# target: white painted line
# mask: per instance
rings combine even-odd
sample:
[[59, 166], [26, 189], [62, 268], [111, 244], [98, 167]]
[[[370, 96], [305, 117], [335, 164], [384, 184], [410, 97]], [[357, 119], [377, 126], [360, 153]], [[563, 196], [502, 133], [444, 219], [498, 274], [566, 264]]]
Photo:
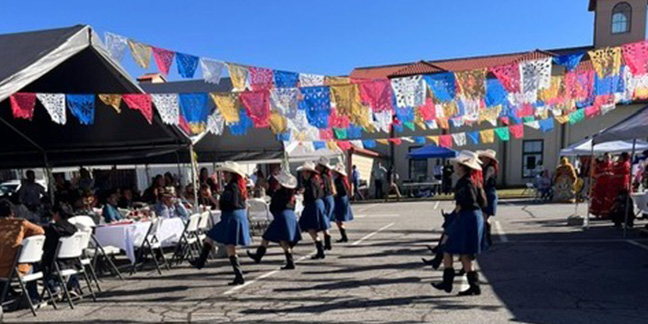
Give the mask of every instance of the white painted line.
[[354, 246], [359, 244], [375, 235], [384, 230], [394, 225], [395, 225], [395, 223], [391, 223], [387, 225], [365, 236], [352, 244]]
[[372, 205], [369, 205], [365, 207], [359, 209], [358, 212], [358, 213], [362, 213], [369, 209], [374, 207], [378, 205], [374, 204], [370, 204]]
[[433, 209], [436, 210], [438, 207], [440, 203], [438, 200], [435, 204]]
[[641, 248], [645, 250], [648, 250], [648, 246], [644, 245], [632, 240], [626, 240], [626, 242], [633, 245]]
[[[544, 244], [551, 243], [619, 243], [631, 241], [626, 239], [565, 239], [563, 240], [516, 240], [506, 242], [508, 243], [513, 243], [517, 244], [532, 243]], [[631, 242], [639, 244], [638, 241], [648, 242], [648, 240], [644, 239], [636, 239]]]
[[501, 225], [499, 221], [495, 221], [494, 224], [501, 242], [508, 242], [508, 239], [504, 231], [501, 226]]
[[369, 217], [373, 218], [390, 217], [399, 217], [402, 215], [396, 214], [373, 214], [369, 215], [365, 214], [361, 214], [359, 215], [354, 215], [354, 218], [364, 218]]

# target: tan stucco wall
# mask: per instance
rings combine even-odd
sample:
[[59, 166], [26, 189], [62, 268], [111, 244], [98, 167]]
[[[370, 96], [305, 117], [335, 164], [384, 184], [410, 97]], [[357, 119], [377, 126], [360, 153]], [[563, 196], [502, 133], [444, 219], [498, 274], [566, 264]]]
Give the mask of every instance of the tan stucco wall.
[[[625, 43], [629, 43], [639, 41], [645, 39], [646, 18], [646, 0], [598, 0], [595, 13], [595, 22], [594, 45], [596, 47], [616, 46]], [[615, 5], [622, 2], [627, 2], [632, 8], [632, 16], [630, 32], [622, 34], [611, 34], [611, 25], [612, 11]]]

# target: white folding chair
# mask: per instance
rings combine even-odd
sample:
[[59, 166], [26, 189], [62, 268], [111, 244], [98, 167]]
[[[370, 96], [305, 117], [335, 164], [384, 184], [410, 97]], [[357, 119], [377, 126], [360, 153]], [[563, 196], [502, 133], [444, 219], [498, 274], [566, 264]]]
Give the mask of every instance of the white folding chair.
[[[89, 278], [81, 263], [81, 259], [83, 252], [83, 244], [85, 233], [80, 231], [71, 236], [60, 238], [58, 246], [56, 251], [54, 264], [55, 270], [53, 274], [57, 276], [59, 283], [63, 289], [69, 305], [72, 310], [74, 306], [67, 284], [71, 276], [81, 274], [84, 278], [93, 300], [96, 301], [96, 297]], [[77, 269], [62, 269], [62, 262], [66, 261], [73, 261]]]
[[91, 229], [85, 228], [78, 228], [78, 232], [83, 233], [81, 244], [82, 250], [82, 254], [80, 258], [80, 263], [84, 270], [88, 271], [91, 280], [95, 282], [98, 292], [101, 292], [101, 289], [98, 278], [96, 274], [95, 269], [87, 252], [86, 251], [88, 250], [92, 234]]
[[211, 217], [211, 213], [210, 211], [206, 211], [200, 214], [200, 218], [198, 224], [198, 238], [201, 243], [206, 237], [206, 233], [210, 230], [209, 222]]
[[41, 262], [45, 237], [43, 234], [24, 238], [17, 252], [9, 277], [4, 278], [0, 278], [0, 282], [5, 283], [0, 298], [0, 308], [4, 305], [5, 300], [11, 284], [15, 281], [19, 283], [22, 291], [22, 296], [26, 298], [29, 304], [32, 314], [36, 317], [36, 307], [33, 303], [27, 289], [27, 284], [30, 282], [41, 280], [44, 288], [41, 294], [41, 300], [47, 292], [48, 298], [55, 310], [57, 307], [52, 293], [44, 279], [43, 273], [40, 271], [24, 275], [20, 275], [18, 266], [21, 264], [35, 264]]
[[180, 237], [174, 242], [176, 246], [172, 261], [173, 264], [174, 259], [176, 264], [180, 264], [187, 259], [188, 254], [190, 258], [194, 258], [194, 254], [199, 255], [201, 249], [198, 240], [198, 230], [201, 214], [192, 214], [190, 217]]
[[121, 249], [114, 246], [102, 246], [96, 239], [94, 232], [96, 225], [94, 221], [90, 216], [81, 215], [69, 218], [68, 221], [73, 224], [79, 229], [91, 229], [90, 241], [88, 248], [84, 251], [87, 256], [92, 257], [92, 267], [96, 272], [98, 260], [106, 262], [108, 266], [108, 270], [121, 279], [124, 280], [122, 274], [114, 263], [113, 258], [117, 255], [121, 254]]
[[158, 263], [156, 252], [161, 256], [162, 262], [166, 269], [170, 271], [170, 266], [166, 259], [161, 243], [157, 235], [159, 229], [165, 219], [160, 217], [152, 220], [152, 221], [148, 231], [142, 242], [141, 246], [137, 248], [138, 252], [138, 256], [131, 270], [131, 275], [136, 272], [137, 265], [139, 260], [142, 260], [142, 266], [143, 266], [145, 258], [150, 254], [155, 265], [156, 269], [159, 274], [162, 274], [159, 262]]
[[248, 217], [250, 224], [252, 235], [262, 235], [266, 228], [269, 224], [271, 220], [271, 214], [269, 210], [269, 205], [262, 199], [250, 199], [247, 201], [248, 209]]

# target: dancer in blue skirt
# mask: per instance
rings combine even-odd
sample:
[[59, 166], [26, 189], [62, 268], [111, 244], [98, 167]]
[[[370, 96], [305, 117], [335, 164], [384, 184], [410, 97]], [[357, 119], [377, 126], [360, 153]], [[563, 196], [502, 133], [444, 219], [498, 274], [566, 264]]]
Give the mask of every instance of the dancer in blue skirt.
[[247, 252], [248, 256], [253, 259], [256, 263], [260, 263], [266, 252], [269, 242], [274, 242], [279, 244], [283, 248], [286, 260], [286, 264], [280, 269], [284, 270], [295, 269], [294, 258], [293, 260], [292, 249], [302, 238], [295, 213], [295, 189], [297, 186], [297, 179], [289, 173], [283, 171], [275, 176], [281, 188], [273, 194], [270, 206], [270, 210], [273, 216], [273, 220], [263, 235], [263, 239], [255, 254]]
[[[330, 164], [330, 160], [326, 157], [321, 157], [318, 162], [316, 169], [319, 172], [322, 179], [323, 196], [323, 200], [326, 210], [326, 215], [330, 222], [334, 220], [335, 200], [335, 195], [336, 195], [334, 182], [331, 171], [332, 167]], [[324, 233], [324, 240], [325, 238], [324, 248], [327, 250], [332, 250], [331, 239], [330, 233], [327, 229]]]
[[311, 259], [325, 259], [324, 247], [318, 233], [328, 231], [330, 227], [330, 219], [327, 217], [326, 210], [323, 200], [323, 188], [322, 179], [313, 162], [306, 162], [296, 170], [302, 172], [303, 190], [303, 199], [304, 207], [299, 220], [299, 225], [302, 231], [308, 232], [315, 243], [318, 252]]
[[225, 245], [227, 253], [235, 275], [235, 280], [228, 285], [243, 285], [245, 281], [239, 260], [236, 250], [236, 246], [247, 246], [251, 243], [246, 207], [247, 191], [245, 178], [245, 174], [237, 163], [233, 162], [225, 162], [221, 166], [216, 168], [216, 171], [222, 171], [226, 182], [227, 183], [220, 197], [219, 204], [222, 214], [219, 222], [210, 229], [204, 242], [202, 251], [198, 259], [190, 261], [193, 266], [199, 269], [203, 267], [210, 251], [211, 251], [217, 242]]
[[349, 195], [351, 192], [350, 186], [344, 164], [337, 164], [333, 170], [334, 174], [334, 181], [336, 194], [335, 196], [334, 215], [334, 219], [341, 235], [341, 239], [336, 242], [340, 243], [349, 242], [344, 224], [345, 222], [353, 221], [353, 215], [349, 200]]
[[485, 237], [489, 246], [492, 245], [491, 232], [491, 217], [495, 216], [497, 211], [498, 197], [496, 188], [496, 184], [499, 168], [499, 164], [496, 158], [496, 151], [490, 149], [482, 151], [475, 152], [479, 155], [482, 165], [484, 180], [484, 189], [487, 203], [486, 207], [482, 210], [485, 221]]
[[453, 268], [453, 255], [459, 255], [462, 266], [467, 275], [469, 285], [468, 289], [459, 293], [459, 295], [479, 295], [481, 291], [479, 286], [477, 273], [473, 268], [473, 258], [482, 251], [484, 224], [481, 209], [486, 205], [486, 199], [482, 184], [482, 177], [480, 161], [476, 153], [468, 151], [462, 151], [454, 161], [457, 174], [460, 178], [456, 184], [454, 197], [456, 203], [454, 219], [448, 226], [445, 232], [445, 241], [443, 262], [444, 266], [443, 281], [432, 285], [437, 289], [448, 292], [452, 291], [455, 272]]

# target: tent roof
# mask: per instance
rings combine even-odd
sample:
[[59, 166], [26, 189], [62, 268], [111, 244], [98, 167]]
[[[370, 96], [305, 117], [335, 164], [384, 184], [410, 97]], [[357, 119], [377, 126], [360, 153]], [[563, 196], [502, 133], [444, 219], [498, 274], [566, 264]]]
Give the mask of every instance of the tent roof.
[[457, 156], [457, 152], [453, 150], [446, 148], [441, 147], [434, 145], [427, 145], [409, 153], [409, 157], [415, 159], [438, 158], [452, 158]]
[[[594, 145], [594, 149], [593, 153], [597, 155], [605, 153], [619, 153], [631, 151], [633, 144], [631, 140], [627, 140], [623, 141], [614, 141], [602, 143]], [[568, 147], [561, 150], [560, 154], [564, 156], [579, 156], [592, 154], [592, 139], [585, 139], [581, 141], [571, 145]], [[636, 151], [643, 151], [648, 149], [648, 142], [637, 140], [635, 147]]]
[[601, 131], [593, 137], [594, 144], [620, 140], [630, 140], [638, 138], [648, 138], [648, 106], [646, 106], [618, 123]]
[[[232, 135], [227, 127], [221, 136], [217, 136], [210, 133], [206, 134], [195, 143], [194, 148], [200, 162], [214, 162], [230, 160], [243, 161], [266, 160], [279, 160], [283, 157], [284, 149], [282, 142], [278, 141], [275, 136], [269, 128], [249, 128], [246, 136], [240, 136]], [[232, 84], [230, 78], [222, 78], [219, 84], [207, 83], [201, 80], [155, 83], [141, 83], [140, 85], [147, 93], [177, 93], [200, 92], [227, 92], [232, 90]], [[210, 99], [209, 104], [215, 109], [213, 102]], [[182, 157], [189, 155], [183, 153]]]
[[0, 35], [0, 115], [0, 168], [44, 166], [45, 162], [44, 153], [48, 154], [47, 161], [52, 166], [87, 164], [118, 164], [144, 161], [153, 156], [169, 152], [187, 146], [188, 140], [177, 130], [162, 123], [158, 116], [154, 116], [153, 124], [149, 125], [141, 114], [122, 105], [122, 111], [120, 115], [97, 99], [94, 125], [84, 126], [68, 111], [66, 125], [59, 125], [51, 121], [45, 109], [37, 102], [32, 121], [13, 118], [8, 97], [15, 92], [68, 93], [142, 93], [143, 91], [118, 63], [112, 60], [95, 32], [87, 25], [78, 25], [68, 28]]

